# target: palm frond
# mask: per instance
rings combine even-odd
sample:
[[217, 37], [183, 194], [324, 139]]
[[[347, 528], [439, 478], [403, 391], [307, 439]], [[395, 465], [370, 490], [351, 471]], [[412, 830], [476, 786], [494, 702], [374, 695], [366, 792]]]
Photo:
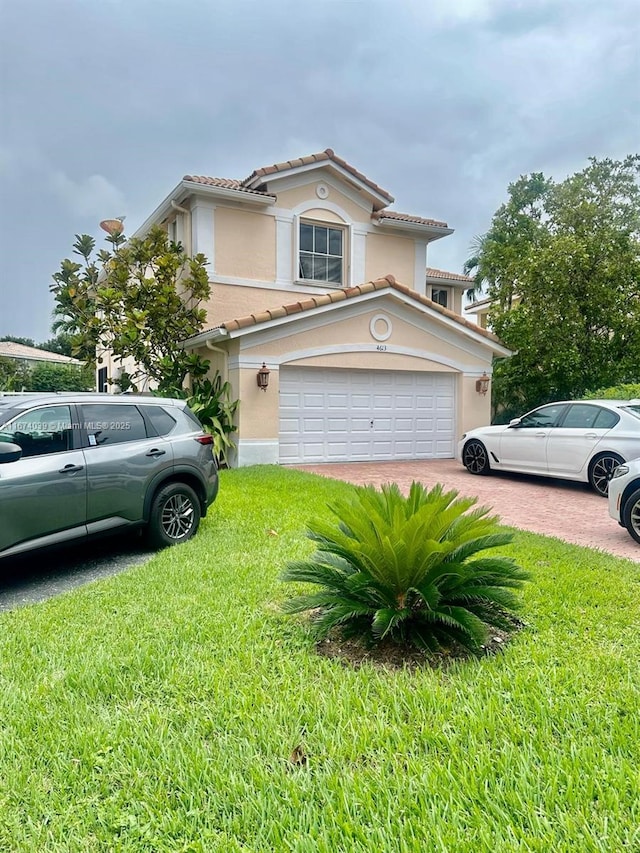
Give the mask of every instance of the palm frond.
[[399, 642], [411, 642], [422, 649], [433, 651], [443, 643], [457, 642], [476, 650], [486, 637], [487, 626], [514, 625], [512, 613], [519, 606], [515, 592], [529, 576], [511, 557], [486, 552], [510, 543], [513, 535], [499, 528], [499, 519], [486, 507], [478, 507], [475, 497], [460, 497], [455, 490], [446, 491], [440, 483], [430, 489], [414, 481], [405, 497], [395, 483], [377, 489], [372, 486], [355, 487], [348, 498], [335, 502], [329, 507], [334, 520], [316, 519], [310, 522], [307, 535], [319, 549], [309, 560], [289, 563], [283, 573], [282, 580], [312, 584], [321, 589], [286, 602], [283, 608], [288, 613], [312, 611], [314, 631], [321, 637], [337, 626], [346, 633], [379, 643], [384, 637]]

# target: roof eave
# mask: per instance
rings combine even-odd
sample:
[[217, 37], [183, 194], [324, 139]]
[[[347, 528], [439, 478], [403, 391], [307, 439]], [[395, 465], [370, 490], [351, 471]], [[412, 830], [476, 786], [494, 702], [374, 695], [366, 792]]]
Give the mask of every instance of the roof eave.
[[263, 206], [273, 205], [277, 200], [275, 196], [266, 194], [262, 196], [257, 193], [249, 193], [239, 190], [221, 187], [214, 187], [190, 181], [181, 180], [134, 233], [132, 237], [143, 237], [153, 225], [162, 223], [174, 210], [172, 202], [180, 203], [189, 196], [196, 195], [235, 201]]
[[446, 227], [425, 224], [387, 218], [382, 215], [372, 223], [377, 227], [391, 228], [397, 230], [401, 230], [408, 231], [415, 234], [418, 233], [425, 235], [430, 243], [431, 242], [454, 233], [454, 229]]
[[473, 287], [473, 281], [466, 282], [456, 278], [451, 278], [444, 276], [433, 276], [426, 274], [426, 282], [433, 285], [442, 284], [448, 286], [454, 286], [465, 290]]
[[[311, 311], [317, 315], [336, 310], [339, 306], [343, 308], [347, 300], [341, 299], [321, 304], [303, 311], [296, 310], [291, 313], [279, 313], [267, 320], [249, 322], [236, 328], [228, 329], [225, 325], [203, 332], [187, 341], [189, 348], [205, 344], [207, 340], [229, 340], [260, 332], [266, 329], [295, 323]], [[462, 317], [454, 316], [452, 312], [442, 308], [428, 300], [426, 306], [419, 294], [414, 295], [420, 297], [417, 301], [432, 311], [432, 316], [439, 322], [458, 330], [464, 329], [466, 334], [479, 344], [490, 349], [493, 355], [507, 357], [513, 354], [511, 350], [507, 349], [496, 337]], [[386, 294], [403, 302], [414, 302], [414, 297], [408, 288], [393, 286], [380, 280], [375, 284], [386, 285], [351, 296], [350, 299], [362, 300], [366, 302]]]
[[189, 348], [195, 348], [206, 345], [207, 341], [212, 341], [229, 339], [229, 332], [223, 327], [216, 327], [204, 331], [185, 340], [183, 344]]
[[277, 202], [277, 197], [272, 194], [261, 194], [257, 192], [248, 192], [245, 190], [214, 186], [192, 181], [183, 180], [181, 183], [182, 188], [192, 195], [199, 194], [224, 199], [231, 199], [235, 201], [263, 206], [268, 206]]

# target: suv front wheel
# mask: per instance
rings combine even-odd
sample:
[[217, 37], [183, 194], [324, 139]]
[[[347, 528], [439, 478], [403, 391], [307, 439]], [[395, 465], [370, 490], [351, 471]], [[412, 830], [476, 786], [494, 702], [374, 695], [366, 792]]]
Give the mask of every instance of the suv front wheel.
[[198, 528], [201, 516], [200, 503], [196, 494], [191, 487], [183, 483], [170, 483], [160, 489], [154, 498], [150, 515], [147, 536], [149, 543], [154, 547], [160, 548], [181, 543], [189, 539], [194, 535]]

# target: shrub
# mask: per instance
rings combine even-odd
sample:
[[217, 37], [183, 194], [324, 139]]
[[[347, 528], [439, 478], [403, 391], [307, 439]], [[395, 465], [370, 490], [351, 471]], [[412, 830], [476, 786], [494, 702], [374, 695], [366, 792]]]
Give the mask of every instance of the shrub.
[[486, 640], [489, 627], [513, 629], [518, 600], [513, 590], [521, 586], [528, 575], [509, 557], [480, 553], [511, 542], [512, 535], [498, 527], [498, 516], [489, 516], [487, 507], [473, 508], [478, 498], [459, 496], [455, 490], [445, 492], [439, 483], [430, 490], [413, 481], [407, 498], [402, 495], [397, 485], [355, 487], [351, 497], [329, 507], [338, 522], [315, 520], [309, 524], [308, 537], [318, 544], [318, 551], [307, 561], [289, 562], [282, 575], [282, 580], [315, 584], [321, 589], [291, 599], [282, 604], [285, 613], [311, 612], [315, 638], [322, 639], [334, 628], [340, 628], [345, 637], [357, 637], [373, 645], [388, 640], [433, 652], [456, 643], [475, 653]]
[[29, 369], [25, 364], [17, 360], [4, 357], [0, 357], [0, 392], [17, 392], [21, 391], [25, 388], [29, 378]]
[[231, 434], [236, 431], [237, 427], [234, 422], [234, 417], [240, 401], [231, 399], [231, 384], [227, 381], [223, 382], [220, 372], [216, 372], [213, 380], [199, 378], [194, 381], [192, 392], [188, 399], [189, 406], [199, 418], [204, 427], [213, 437], [215, 455], [221, 465], [227, 466], [229, 462], [228, 455], [236, 446]]
[[78, 392], [95, 390], [95, 374], [92, 368], [84, 366], [57, 364], [41, 364], [32, 368], [26, 384], [26, 390], [36, 392]]
[[585, 395], [585, 399], [603, 399], [628, 400], [640, 398], [640, 383], [629, 383], [627, 384], [622, 384], [594, 391]]

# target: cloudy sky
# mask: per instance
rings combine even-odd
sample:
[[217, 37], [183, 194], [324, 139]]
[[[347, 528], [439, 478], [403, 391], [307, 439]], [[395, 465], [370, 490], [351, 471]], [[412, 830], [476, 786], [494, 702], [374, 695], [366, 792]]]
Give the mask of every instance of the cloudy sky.
[[126, 214], [130, 234], [186, 173], [243, 178], [255, 168], [330, 148], [396, 197], [395, 210], [445, 220], [457, 231], [430, 248], [429, 265], [460, 272], [474, 236], [486, 231], [512, 180], [537, 170], [559, 180], [584, 167], [589, 156], [621, 158], [640, 149], [640, 27], [636, 0], [209, 0], [0, 0], [0, 332], [43, 340], [50, 336], [50, 277], [70, 250], [74, 233], [102, 234], [96, 224], [104, 217]]

